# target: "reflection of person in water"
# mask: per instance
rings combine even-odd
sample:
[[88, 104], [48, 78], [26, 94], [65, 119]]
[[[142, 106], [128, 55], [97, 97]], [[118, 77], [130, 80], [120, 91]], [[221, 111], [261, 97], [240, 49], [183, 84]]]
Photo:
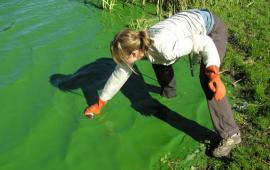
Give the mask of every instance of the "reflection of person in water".
[[141, 59], [146, 58], [151, 62], [161, 88], [160, 95], [166, 98], [171, 98], [176, 96], [176, 83], [172, 66], [177, 60], [177, 59], [190, 53], [197, 53], [202, 55], [203, 59], [201, 66], [200, 81], [206, 96], [213, 124], [216, 131], [222, 139], [219, 146], [214, 150], [213, 155], [217, 157], [227, 156], [235, 145], [241, 142], [240, 133], [239, 129], [234, 120], [231, 108], [226, 95], [226, 90], [219, 76], [219, 67], [224, 58], [226, 49], [227, 39], [227, 30], [223, 22], [216, 16], [207, 10], [192, 9], [187, 11], [181, 12], [165, 20], [160, 22], [146, 30], [136, 32], [129, 29], [126, 29], [116, 34], [111, 44], [111, 50], [113, 58], [117, 65], [114, 71], [108, 80], [97, 102], [86, 109], [84, 114], [90, 118], [100, 113], [101, 109], [105, 106], [106, 102], [112, 98], [121, 88], [130, 76], [133, 70], [132, 64]]

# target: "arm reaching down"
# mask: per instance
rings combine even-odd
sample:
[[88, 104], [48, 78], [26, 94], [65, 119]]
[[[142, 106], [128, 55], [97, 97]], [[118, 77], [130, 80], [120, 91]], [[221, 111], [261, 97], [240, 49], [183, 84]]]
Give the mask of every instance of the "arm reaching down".
[[114, 71], [106, 83], [104, 87], [100, 96], [101, 99], [107, 101], [111, 99], [121, 88], [125, 83], [130, 76], [132, 72], [130, 68], [126, 65], [124, 65], [118, 64], [115, 69]]
[[104, 107], [108, 100], [110, 100], [121, 88], [130, 76], [132, 72], [128, 66], [118, 64], [110, 77], [107, 81], [104, 88], [103, 89], [98, 101], [98, 102], [92, 105], [85, 109], [84, 114], [86, 116], [91, 119], [92, 119], [94, 115], [96, 115], [100, 114], [102, 108]]

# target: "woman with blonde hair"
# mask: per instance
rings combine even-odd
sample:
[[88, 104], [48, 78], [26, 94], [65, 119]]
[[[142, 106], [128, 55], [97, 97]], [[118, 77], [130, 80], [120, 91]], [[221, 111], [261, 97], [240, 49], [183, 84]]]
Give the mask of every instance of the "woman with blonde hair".
[[117, 93], [134, 71], [132, 67], [133, 63], [141, 59], [146, 58], [152, 63], [153, 68], [161, 88], [160, 95], [166, 98], [171, 98], [176, 96], [176, 83], [172, 66], [180, 57], [193, 53], [201, 54], [202, 58], [200, 80], [203, 89], [206, 96], [209, 109], [213, 125], [216, 131], [222, 139], [220, 143], [213, 152], [214, 157], [227, 156], [233, 147], [241, 142], [240, 131], [233, 117], [231, 107], [226, 96], [226, 89], [219, 76], [219, 67], [224, 58], [225, 54], [228, 35], [226, 26], [221, 20], [206, 9], [193, 9], [181, 12], [169, 18], [154, 25], [147, 30], [143, 30], [137, 32], [130, 29], [126, 29], [116, 34], [111, 44], [111, 51], [113, 58], [117, 65], [104, 87], [97, 103], [87, 108], [84, 113], [88, 117], [92, 119], [94, 115], [98, 115], [107, 102]]

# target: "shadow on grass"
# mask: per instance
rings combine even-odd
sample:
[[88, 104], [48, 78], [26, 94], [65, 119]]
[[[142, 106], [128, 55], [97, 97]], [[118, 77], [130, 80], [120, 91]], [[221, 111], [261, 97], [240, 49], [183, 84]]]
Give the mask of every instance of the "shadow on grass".
[[[150, 96], [149, 92], [159, 92], [159, 88], [145, 83], [143, 78], [136, 66], [133, 67], [138, 71], [139, 75], [132, 74], [131, 76], [122, 88], [121, 91], [131, 102], [134, 109], [141, 114], [145, 116], [153, 116], [165, 122], [171, 126], [185, 133], [190, 136], [195, 140], [203, 143], [207, 140], [216, 135], [214, 132], [202, 126], [196, 122], [192, 120], [186, 118], [177, 113], [155, 99], [151, 96]], [[50, 77], [50, 83], [54, 86], [58, 88], [63, 91], [67, 91], [71, 92], [76, 89], [81, 89], [86, 100], [88, 105], [92, 105], [98, 100], [98, 96], [97, 91], [103, 89], [104, 86], [107, 80], [113, 71], [115, 67], [115, 65], [112, 59], [104, 58], [97, 60], [78, 69], [75, 73], [66, 75], [60, 74], [55, 74]]]

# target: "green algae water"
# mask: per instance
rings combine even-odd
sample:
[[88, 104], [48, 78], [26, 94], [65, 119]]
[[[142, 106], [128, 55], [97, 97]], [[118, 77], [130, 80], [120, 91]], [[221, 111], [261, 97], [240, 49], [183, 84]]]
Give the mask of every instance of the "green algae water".
[[82, 115], [84, 108], [93, 103], [97, 98], [98, 94], [115, 66], [110, 55], [109, 44], [115, 33], [121, 30], [132, 19], [136, 19], [142, 15], [142, 10], [138, 7], [119, 9], [110, 13], [99, 9], [92, 3], [84, 4], [79, 1], [57, 0], [35, 0], [31, 1], [23, 0], [15, 0], [5, 1], [1, 0], [0, 5], [0, 102], [1, 107], [0, 132], [0, 170], [26, 169], [31, 170], [42, 169], [63, 170], [69, 169], [84, 170], [94, 169], [101, 170], [137, 170], [160, 169], [164, 155], [173, 154], [180, 160], [180, 167], [190, 168], [186, 166], [192, 164], [194, 152], [200, 147], [206, 133], [212, 127], [205, 99], [199, 83], [197, 66], [195, 66], [195, 77], [191, 76], [187, 59], [181, 59], [174, 67], [178, 85], [177, 97], [169, 100], [160, 97], [158, 93], [158, 86], [150, 63], [146, 61], [140, 61], [136, 66], [139, 75], [133, 75], [121, 90], [105, 107], [102, 115], [92, 120], [88, 120]]

